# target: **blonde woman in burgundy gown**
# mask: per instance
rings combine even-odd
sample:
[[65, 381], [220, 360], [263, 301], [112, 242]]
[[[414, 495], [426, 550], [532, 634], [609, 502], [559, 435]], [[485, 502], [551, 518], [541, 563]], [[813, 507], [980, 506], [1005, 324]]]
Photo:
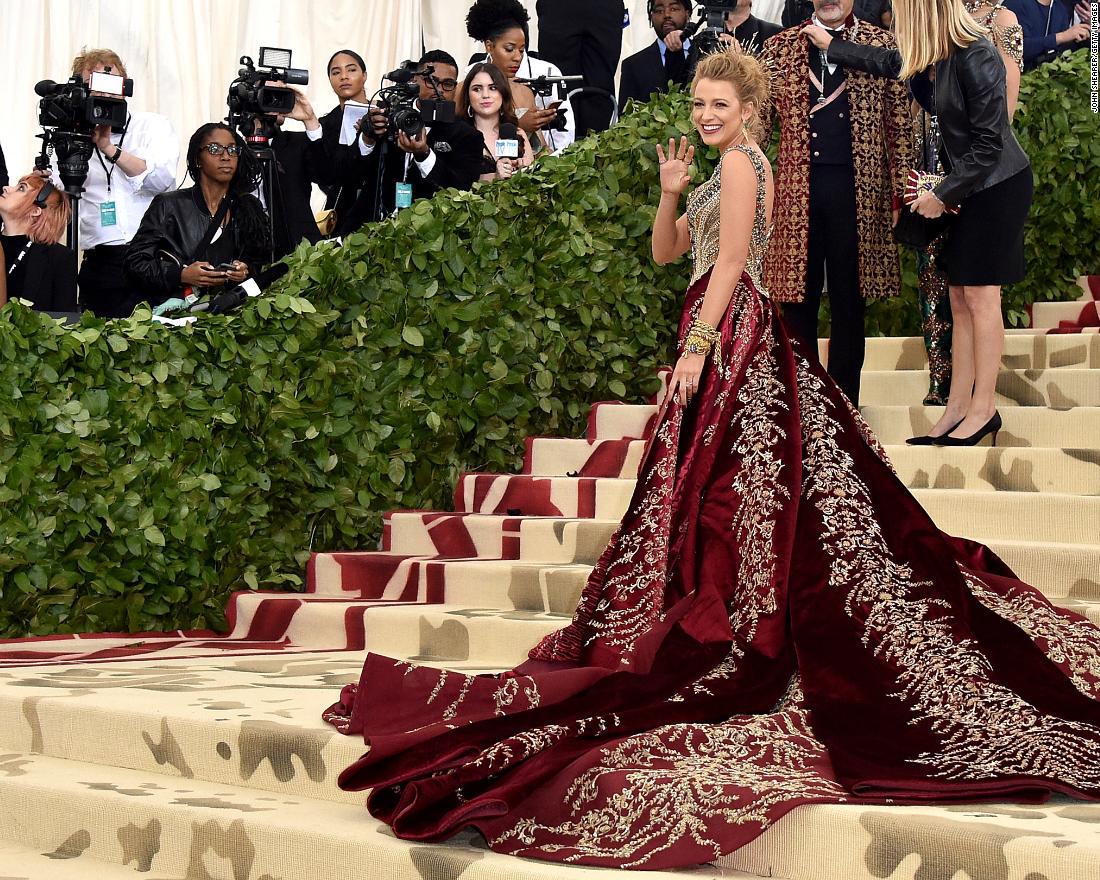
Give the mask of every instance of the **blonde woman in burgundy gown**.
[[1100, 789], [1100, 631], [1023, 583], [986, 547], [942, 534], [896, 476], [874, 436], [827, 375], [790, 341], [759, 277], [771, 222], [772, 174], [752, 132], [768, 83], [752, 57], [722, 52], [701, 60], [693, 86], [693, 120], [700, 139], [722, 155], [713, 176], [688, 195], [686, 215], [677, 217], [693, 153], [685, 142], [659, 149], [662, 194], [653, 229], [654, 257], [665, 263], [691, 251], [692, 275], [679, 328], [679, 360], [628, 510], [588, 581], [572, 622], [534, 647], [526, 664], [500, 675], [469, 676], [369, 654], [359, 686], [349, 685], [324, 716], [344, 733], [364, 736], [370, 750], [339, 778], [346, 790], [372, 789], [368, 809], [404, 839], [439, 840], [472, 825], [497, 852], [588, 865], [657, 869], [706, 863], [747, 843], [794, 807], [812, 803], [907, 803], [1041, 798], [1054, 791], [1095, 799]]

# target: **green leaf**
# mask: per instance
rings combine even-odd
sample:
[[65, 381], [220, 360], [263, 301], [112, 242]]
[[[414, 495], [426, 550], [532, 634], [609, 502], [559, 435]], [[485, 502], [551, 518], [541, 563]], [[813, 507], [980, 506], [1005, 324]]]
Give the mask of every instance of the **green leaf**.
[[414, 347], [422, 347], [424, 344], [424, 338], [419, 329], [411, 325], [406, 325], [403, 329], [401, 335], [405, 342]]
[[165, 546], [165, 539], [160, 529], [155, 526], [148, 526], [143, 531], [144, 536], [151, 544], [162, 547]]

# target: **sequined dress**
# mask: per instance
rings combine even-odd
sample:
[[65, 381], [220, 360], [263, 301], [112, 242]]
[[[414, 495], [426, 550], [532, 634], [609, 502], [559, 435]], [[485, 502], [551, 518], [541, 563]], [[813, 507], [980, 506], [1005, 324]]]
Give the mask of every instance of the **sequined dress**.
[[[987, 547], [941, 533], [896, 475], [870, 430], [828, 376], [789, 340], [774, 305], [756, 281], [767, 240], [764, 162], [746, 150], [759, 178], [749, 261], [718, 329], [722, 337], [690, 405], [670, 401], [659, 413], [628, 511], [592, 572], [570, 625], [541, 641], [524, 665], [501, 675], [465, 675], [369, 654], [359, 685], [349, 685], [324, 717], [346, 734], [364, 736], [370, 750], [339, 777], [346, 790], [372, 788], [367, 808], [404, 839], [438, 841], [472, 825], [494, 850], [537, 859], [624, 868], [662, 869], [705, 863], [741, 847], [797, 806], [815, 803], [867, 804], [1036, 799], [1055, 791], [1092, 799], [1100, 797], [1100, 630], [1023, 583]], [[694, 269], [680, 324], [680, 340], [700, 307], [718, 250], [720, 171], [688, 201]]]

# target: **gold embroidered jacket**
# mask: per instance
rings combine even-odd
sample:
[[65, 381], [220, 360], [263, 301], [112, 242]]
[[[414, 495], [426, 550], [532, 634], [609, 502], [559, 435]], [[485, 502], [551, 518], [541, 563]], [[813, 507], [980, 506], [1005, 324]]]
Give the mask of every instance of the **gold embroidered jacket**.
[[[845, 72], [850, 99], [861, 293], [870, 299], [898, 294], [900, 283], [897, 247], [892, 236], [892, 208], [901, 204], [905, 180], [913, 159], [913, 134], [910, 120], [908, 91], [904, 83], [849, 69]], [[778, 121], [780, 141], [775, 181], [775, 226], [765, 262], [763, 283], [775, 300], [794, 303], [804, 298], [806, 280], [810, 155], [809, 110], [810, 50], [817, 54], [797, 27], [786, 30], [766, 41], [760, 57], [771, 77], [771, 100], [761, 112], [766, 132]], [[851, 40], [861, 44], [895, 47], [894, 37], [886, 31], [860, 20]]]

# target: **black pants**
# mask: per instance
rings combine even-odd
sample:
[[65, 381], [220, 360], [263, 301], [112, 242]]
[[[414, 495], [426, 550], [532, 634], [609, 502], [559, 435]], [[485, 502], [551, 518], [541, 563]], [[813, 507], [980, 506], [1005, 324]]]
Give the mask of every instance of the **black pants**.
[[860, 291], [858, 241], [856, 218], [854, 169], [851, 165], [811, 165], [810, 178], [808, 255], [805, 298], [803, 302], [783, 304], [783, 313], [789, 331], [803, 341], [810, 356], [817, 359], [817, 330], [821, 296], [827, 282], [831, 313], [828, 371], [853, 404], [858, 406], [861, 372], [865, 353], [865, 301]]
[[[598, 88], [615, 94], [615, 75], [621, 52], [625, 8], [622, 0], [538, 0], [536, 5], [539, 27], [539, 57], [559, 67], [564, 75], [584, 75], [585, 86]], [[578, 95], [572, 102], [575, 115], [578, 139], [591, 132], [605, 130], [609, 126], [613, 110], [612, 101], [603, 97]]]
[[91, 311], [99, 318], [128, 318], [136, 305], [143, 300], [141, 295], [125, 277], [124, 264], [127, 245], [101, 245], [85, 251], [78, 277], [79, 291], [79, 302], [82, 309]]

